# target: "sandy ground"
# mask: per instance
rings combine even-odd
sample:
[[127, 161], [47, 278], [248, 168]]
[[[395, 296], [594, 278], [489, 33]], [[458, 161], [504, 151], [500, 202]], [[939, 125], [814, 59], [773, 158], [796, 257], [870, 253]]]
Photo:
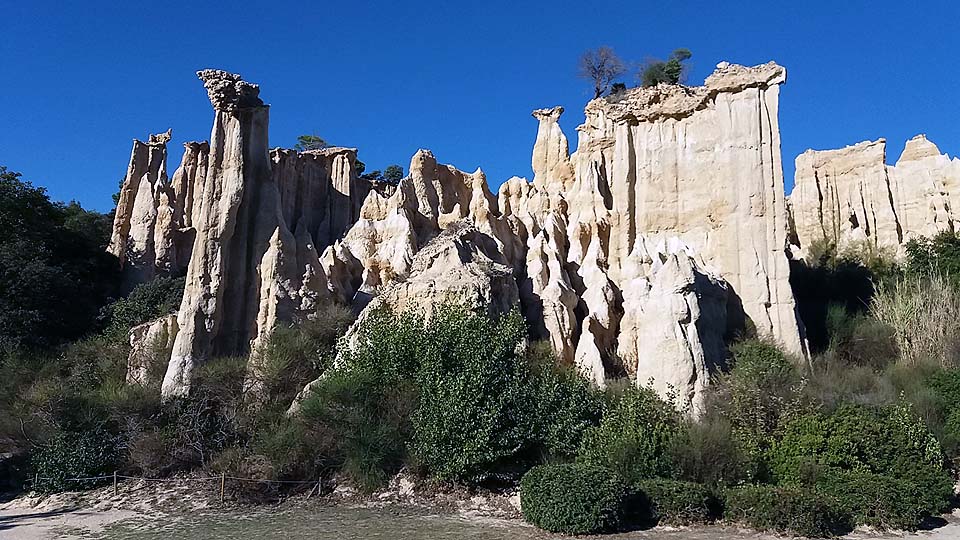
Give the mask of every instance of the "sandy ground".
[[[497, 501], [484, 498], [462, 499], [447, 511], [439, 512], [428, 503], [404, 507], [395, 495], [381, 496], [383, 504], [366, 502], [362, 504], [334, 498], [292, 499], [276, 506], [220, 506], [216, 489], [198, 490], [195, 485], [155, 484], [132, 481], [122, 484], [116, 495], [111, 487], [86, 492], [66, 493], [43, 497], [26, 495], [0, 505], [0, 540], [12, 539], [25, 540], [113, 538], [129, 539], [226, 538], [271, 537], [281, 529], [286, 540], [305, 538], [404, 538], [410, 540], [441, 538], [461, 538], [526, 540], [559, 539], [523, 523], [504, 509], [505, 500]], [[594, 537], [603, 540], [772, 540], [780, 537], [727, 526], [688, 528], [657, 527], [649, 530]], [[900, 533], [859, 530], [846, 537], [851, 540], [960, 540], [960, 509], [934, 530]]]

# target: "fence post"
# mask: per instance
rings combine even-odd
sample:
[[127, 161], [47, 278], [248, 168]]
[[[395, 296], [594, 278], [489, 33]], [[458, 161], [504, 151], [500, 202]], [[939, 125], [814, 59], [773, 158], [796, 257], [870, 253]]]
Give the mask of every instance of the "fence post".
[[35, 491], [37, 488], [38, 483], [39, 485], [39, 473], [35, 473], [35, 480], [33, 488]]
[[113, 476], [113, 486], [114, 496], [117, 496], [118, 492], [117, 475], [117, 471], [114, 471]]
[[221, 505], [224, 501], [225, 483], [225, 473], [221, 472], [220, 494], [220, 499]]

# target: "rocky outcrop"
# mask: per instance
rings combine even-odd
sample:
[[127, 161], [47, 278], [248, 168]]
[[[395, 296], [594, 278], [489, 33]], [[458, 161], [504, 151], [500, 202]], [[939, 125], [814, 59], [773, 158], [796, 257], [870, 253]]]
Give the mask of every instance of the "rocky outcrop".
[[[549, 340], [561, 358], [601, 387], [609, 377], [631, 374], [665, 394], [669, 392], [696, 409], [702, 405], [703, 390], [725, 359], [724, 336], [750, 322], [761, 333], [783, 342], [791, 351], [806, 354], [789, 283], [787, 224], [777, 124], [778, 85], [785, 80], [785, 70], [773, 63], [752, 68], [722, 64], [704, 87], [663, 86], [630, 90], [618, 97], [594, 100], [588, 105], [577, 152], [571, 156], [558, 120], [564, 109], [557, 107], [532, 112], [539, 124], [532, 160], [534, 181], [510, 178], [493, 198], [480, 171], [470, 174], [437, 163], [432, 154], [421, 150], [411, 161], [410, 172], [391, 197], [370, 194], [355, 225], [320, 257], [332, 291], [358, 307], [388, 294], [386, 303], [429, 312], [440, 288], [462, 294], [476, 289], [474, 273], [432, 271], [413, 264], [450, 223], [465, 223], [496, 250], [481, 250], [491, 262], [511, 269], [521, 304], [535, 336]], [[444, 276], [442, 282], [427, 278], [429, 292], [421, 290], [422, 276]], [[431, 266], [458, 268], [437, 258]]]
[[[187, 393], [194, 367], [212, 356], [244, 354], [265, 338], [277, 323], [313, 313], [317, 303], [329, 295], [324, 272], [319, 272], [319, 252], [356, 220], [361, 202], [369, 189], [369, 183], [359, 180], [355, 171], [356, 151], [348, 148], [333, 148], [303, 153], [268, 149], [269, 107], [260, 100], [258, 86], [244, 81], [238, 75], [216, 70], [198, 71], [216, 113], [204, 169], [181, 167], [185, 194], [193, 186], [192, 196], [183, 199], [183, 217], [196, 234], [187, 270], [185, 291], [178, 317], [179, 328], [161, 390], [165, 396]], [[202, 183], [188, 181], [192, 177], [203, 177]]]
[[129, 333], [129, 342], [131, 349], [128, 357], [126, 377], [126, 383], [155, 388], [160, 384], [179, 329], [176, 314], [169, 314], [152, 321], [139, 325], [131, 329]]
[[[703, 87], [662, 86], [635, 89], [589, 102], [574, 155], [558, 122], [562, 107], [533, 111], [539, 125], [532, 158], [534, 181], [512, 177], [493, 194], [481, 169], [470, 173], [439, 163], [430, 151], [418, 150], [398, 187], [373, 189], [356, 175], [356, 149], [334, 148], [305, 152], [267, 148], [268, 108], [259, 98], [259, 88], [232, 74], [211, 69], [198, 72], [216, 113], [210, 143], [187, 143], [182, 162], [170, 183], [159, 171], [148, 181], [152, 212], [143, 210], [153, 228], [154, 273], [186, 262], [186, 287], [163, 385], [164, 396], [187, 393], [194, 366], [214, 356], [242, 354], [258, 346], [278, 322], [310, 316], [319, 303], [335, 297], [361, 311], [357, 325], [378, 305], [428, 314], [440, 304], [456, 303], [497, 315], [519, 305], [528, 320], [533, 338], [549, 340], [560, 357], [600, 387], [611, 377], [630, 375], [698, 410], [710, 378], [724, 362], [724, 337], [749, 325], [799, 354], [806, 353], [789, 283], [787, 224], [777, 122], [778, 90], [786, 72], [774, 63], [749, 68], [722, 63]], [[134, 238], [128, 230], [120, 222], [118, 237]], [[932, 159], [928, 150], [917, 148], [917, 159]], [[131, 177], [144, 178], [139, 162]]]
[[837, 246], [840, 250], [865, 244], [890, 255], [902, 255], [905, 242], [917, 236], [931, 236], [939, 232], [957, 230], [953, 209], [958, 207], [960, 195], [960, 160], [941, 154], [938, 148], [921, 134], [908, 142], [895, 166], [886, 165], [886, 140], [862, 142], [842, 149], [821, 151], [808, 150], [796, 159], [795, 185], [790, 197], [796, 255], [803, 257], [809, 247], [817, 242], [826, 242]]

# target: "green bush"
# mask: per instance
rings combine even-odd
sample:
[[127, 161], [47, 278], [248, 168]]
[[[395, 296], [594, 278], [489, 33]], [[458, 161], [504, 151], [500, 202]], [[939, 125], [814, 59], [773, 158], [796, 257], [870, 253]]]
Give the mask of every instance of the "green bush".
[[[944, 476], [940, 487], [926, 485], [922, 486], [909, 480], [861, 471], [848, 471], [831, 469], [822, 472], [816, 483], [816, 488], [822, 492], [834, 497], [842, 509], [851, 516], [855, 525], [867, 525], [882, 529], [914, 530], [918, 527], [924, 517], [939, 514], [952, 491], [952, 484]], [[931, 487], [935, 487], [933, 492], [926, 491]]]
[[908, 404], [899, 404], [891, 407], [879, 408], [844, 405], [831, 414], [809, 413], [796, 418], [786, 424], [782, 438], [774, 444], [769, 453], [769, 463], [773, 475], [778, 482], [788, 484], [810, 483], [824, 467], [864, 471], [907, 479], [919, 477], [933, 479], [946, 474], [943, 470], [943, 457], [938, 441], [914, 414]]
[[637, 515], [641, 520], [659, 524], [686, 525], [707, 523], [715, 519], [719, 514], [720, 504], [708, 488], [701, 484], [675, 480], [653, 479], [640, 481], [632, 486], [637, 493], [640, 504]]
[[521, 505], [524, 517], [529, 522], [549, 532], [572, 534], [588, 534], [616, 530], [621, 526], [624, 514], [624, 506], [628, 491], [627, 486], [611, 471], [602, 467], [582, 464], [557, 464], [536, 466], [524, 475], [521, 481]]
[[184, 292], [185, 278], [160, 277], [137, 285], [126, 298], [120, 299], [104, 307], [100, 315], [105, 325], [104, 334], [110, 338], [126, 342], [128, 332], [133, 327], [148, 322], [161, 316], [176, 311], [179, 307]]
[[112, 474], [117, 463], [117, 442], [114, 436], [101, 429], [84, 432], [61, 432], [34, 451], [31, 457], [31, 465], [38, 478], [35, 490], [48, 492], [85, 489], [105, 483], [106, 479], [78, 480], [68, 480], [72, 478], [92, 478]]
[[586, 463], [609, 468], [629, 482], [634, 482], [642, 479], [671, 476], [674, 472], [670, 457], [669, 450], [680, 430], [680, 418], [676, 410], [669, 404], [660, 399], [652, 389], [630, 386], [620, 395], [614, 397], [598, 427], [590, 428], [584, 436], [578, 459]]
[[718, 414], [713, 413], [697, 421], [688, 420], [678, 436], [669, 447], [670, 459], [674, 466], [677, 478], [714, 487], [719, 487], [737, 484], [747, 479], [748, 463], [742, 449], [734, 437], [731, 425], [726, 419]]
[[536, 409], [534, 415], [537, 420], [532, 427], [538, 432], [536, 436], [547, 455], [553, 458], [574, 458], [579, 450], [584, 435], [590, 428], [599, 425], [603, 410], [603, 393], [590, 386], [589, 382], [571, 369], [557, 368], [557, 361], [551, 354], [550, 363], [533, 375], [531, 400]]
[[768, 530], [810, 537], [831, 537], [848, 532], [851, 528], [850, 518], [834, 498], [810, 489], [792, 488], [784, 488], [762, 485], [728, 489], [724, 495], [724, 517], [729, 521], [742, 523], [759, 530]]
[[401, 468], [407, 452], [406, 443], [410, 436], [409, 416], [416, 400], [408, 386], [399, 381], [387, 384], [375, 373], [369, 370], [336, 370], [324, 376], [314, 388], [313, 392], [303, 403], [301, 411], [316, 459], [324, 459], [324, 455], [360, 489], [369, 492], [381, 487]]
[[791, 361], [775, 345], [755, 340], [744, 340], [731, 347], [733, 365], [730, 372], [716, 390], [718, 394], [714, 399], [721, 412], [731, 423], [733, 435], [744, 455], [748, 478], [762, 480], [766, 477], [764, 454], [774, 441], [776, 432], [782, 421], [804, 410], [803, 383]]

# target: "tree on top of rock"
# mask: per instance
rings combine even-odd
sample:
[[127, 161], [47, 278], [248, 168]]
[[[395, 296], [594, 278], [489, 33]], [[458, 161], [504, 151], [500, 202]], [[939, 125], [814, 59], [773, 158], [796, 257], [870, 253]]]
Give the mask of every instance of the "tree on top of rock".
[[655, 60], [651, 60], [645, 63], [638, 75], [643, 87], [655, 86], [660, 83], [677, 84], [686, 79], [687, 66], [683, 63], [692, 57], [691, 50], [684, 48], [678, 48], [672, 52], [667, 61]]
[[294, 148], [296, 150], [302, 152], [312, 150], [322, 149], [329, 146], [325, 140], [319, 136], [315, 135], [302, 135], [298, 137], [298, 141]]
[[403, 178], [404, 174], [403, 168], [399, 165], [394, 164], [389, 166], [385, 168], [383, 175], [383, 181], [394, 184], [399, 184], [400, 180]]
[[587, 50], [580, 58], [578, 68], [578, 76], [592, 82], [594, 86], [594, 98], [599, 98], [606, 92], [615, 79], [627, 71], [624, 63], [610, 47], [602, 46], [594, 50]]

